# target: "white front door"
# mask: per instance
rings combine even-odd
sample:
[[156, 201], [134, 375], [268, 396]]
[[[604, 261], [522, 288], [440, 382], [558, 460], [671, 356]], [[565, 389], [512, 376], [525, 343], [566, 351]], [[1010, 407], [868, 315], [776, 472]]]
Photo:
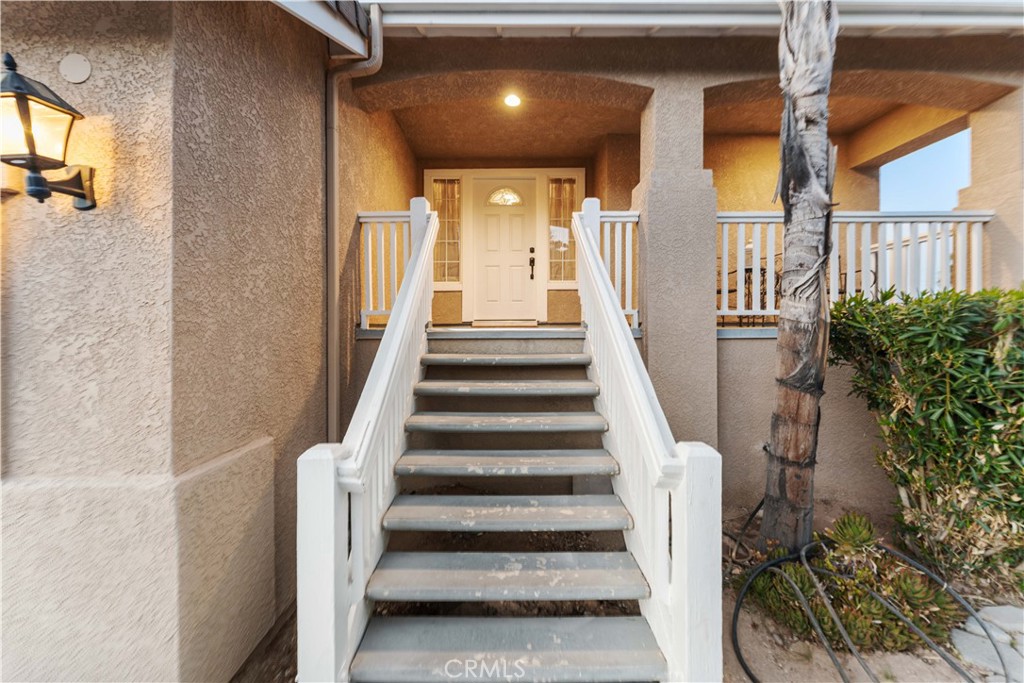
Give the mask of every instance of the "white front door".
[[540, 275], [536, 250], [536, 177], [521, 178], [480, 178], [473, 181], [473, 219], [470, 229], [474, 231], [475, 258], [474, 319], [482, 321], [537, 321], [536, 284]]

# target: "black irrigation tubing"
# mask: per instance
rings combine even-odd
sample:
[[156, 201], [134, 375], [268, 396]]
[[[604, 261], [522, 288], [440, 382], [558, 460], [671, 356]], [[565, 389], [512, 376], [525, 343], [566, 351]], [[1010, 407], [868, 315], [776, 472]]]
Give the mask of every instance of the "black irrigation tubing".
[[[907, 617], [890, 601], [883, 596], [870, 589], [865, 590], [917, 635], [951, 667], [969, 683], [972, 681], [970, 675], [960, 666], [958, 662], [936, 643], [921, 629], [911, 620]], [[857, 581], [854, 576], [842, 574], [818, 568], [811, 568], [816, 573]]]
[[827, 653], [840, 675], [844, 683], [850, 683], [848, 673], [839, 661], [831, 645], [822, 630], [819, 622], [813, 613], [806, 598], [794, 580], [777, 567], [767, 567], [768, 571], [783, 577], [789, 584], [798, 598], [805, 612], [808, 616], [812, 626], [825, 647]]
[[859, 652], [842, 623], [822, 585], [814, 574], [807, 559], [808, 550], [822, 544], [818, 542], [813, 542], [804, 546], [799, 553], [800, 561], [810, 577], [815, 587], [816, 591], [822, 599], [831, 618], [837, 627], [844, 643], [873, 683], [878, 683], [878, 678]]
[[[755, 579], [768, 570], [783, 577], [794, 591], [817, 636], [824, 646], [834, 666], [845, 683], [849, 681], [848, 674], [840, 662], [812, 611], [806, 598], [793, 579], [780, 570], [777, 566], [790, 562], [799, 561], [811, 577], [833, 620], [837, 625], [845, 643], [871, 678], [876, 681], [872, 672], [851, 642], [815, 573], [830, 575], [854, 580], [857, 585], [867, 590], [877, 600], [906, 625], [962, 677], [967, 681], [972, 681], [969, 673], [888, 600], [849, 576], [811, 567], [807, 559], [807, 552], [817, 546], [824, 546], [823, 542], [817, 541], [803, 547], [799, 552], [764, 562], [751, 570], [737, 597], [731, 624], [731, 640], [737, 659], [748, 678], [755, 683], [760, 682], [745, 660], [739, 643], [738, 630], [739, 617], [744, 600]], [[890, 547], [878, 544], [878, 548], [900, 559], [938, 584], [980, 625], [995, 650], [1003, 669], [1004, 677], [1009, 681], [1009, 670], [1004, 656], [998, 647], [990, 629], [974, 608], [939, 576], [912, 558]]]

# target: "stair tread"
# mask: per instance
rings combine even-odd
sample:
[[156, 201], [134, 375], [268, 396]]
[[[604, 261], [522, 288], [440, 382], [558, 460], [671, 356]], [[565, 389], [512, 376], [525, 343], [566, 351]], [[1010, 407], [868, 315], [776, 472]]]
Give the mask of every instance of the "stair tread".
[[[641, 617], [378, 617], [371, 620], [351, 666], [352, 680], [357, 683], [391, 683], [451, 681], [456, 673], [469, 680], [500, 680], [564, 682], [569, 681], [590, 681], [596, 683], [665, 679], [667, 670], [666, 662], [645, 619]], [[471, 661], [476, 669], [468, 676], [460, 667]], [[481, 674], [481, 665], [487, 665], [487, 674]]]
[[465, 495], [398, 495], [383, 517], [383, 527], [388, 530], [453, 531], [566, 531], [589, 530], [622, 530], [632, 528], [632, 519], [617, 495], [557, 495], [553, 496]]
[[626, 552], [488, 553], [484, 552], [389, 552], [384, 554], [369, 580], [366, 592], [371, 599], [395, 601], [495, 601], [518, 600], [628, 600], [649, 598], [649, 588], [632, 555]]
[[555, 327], [535, 328], [473, 328], [451, 327], [433, 327], [428, 329], [427, 335], [428, 339], [461, 340], [528, 339], [584, 339], [587, 332], [581, 327], [571, 327], [559, 328]]
[[462, 396], [595, 396], [599, 393], [598, 387], [594, 382], [587, 380], [525, 380], [519, 381], [497, 380], [425, 380], [415, 385], [414, 394], [422, 396], [447, 395]]
[[545, 449], [541, 450], [408, 450], [400, 457], [395, 466], [395, 473], [400, 476], [419, 475], [458, 476], [502, 476], [613, 475], [619, 473], [618, 463], [605, 449]]
[[476, 412], [421, 411], [413, 414], [406, 422], [406, 430], [411, 431], [422, 431], [445, 432], [453, 431], [472, 432], [500, 432], [569, 431], [602, 432], [607, 431], [608, 425], [604, 417], [595, 412], [520, 412], [510, 413]]
[[473, 354], [451, 353], [426, 353], [421, 358], [421, 363], [425, 365], [464, 365], [507, 366], [511, 365], [524, 366], [547, 365], [589, 365], [592, 357], [588, 354], [576, 353], [543, 353], [521, 354]]

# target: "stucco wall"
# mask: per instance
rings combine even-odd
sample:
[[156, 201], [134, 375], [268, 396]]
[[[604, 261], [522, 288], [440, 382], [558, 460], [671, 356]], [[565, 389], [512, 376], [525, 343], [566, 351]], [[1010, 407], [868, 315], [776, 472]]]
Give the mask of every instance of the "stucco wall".
[[985, 226], [984, 253], [984, 285], [990, 287], [1016, 288], [1024, 286], [1024, 202], [1021, 198], [1024, 178], [1024, 89], [1014, 92], [969, 115], [971, 131], [971, 185], [960, 192], [958, 208], [995, 210], [996, 218]]
[[[708, 135], [704, 143], [704, 166], [712, 171], [714, 185], [717, 192], [719, 211], [755, 211], [778, 212], [782, 210], [780, 202], [771, 203], [777, 183], [779, 164], [779, 136], [745, 135]], [[843, 137], [832, 138], [839, 150], [834, 195], [838, 210], [865, 211], [878, 210], [879, 192], [877, 169], [853, 170], [845, 163], [848, 151], [848, 140]]]
[[[98, 168], [96, 189], [100, 210], [84, 213], [72, 209], [70, 198], [57, 195], [43, 205], [20, 195], [3, 201], [3, 478], [32, 476], [128, 475], [165, 473], [169, 462], [170, 422], [171, 232], [171, 10], [164, 4], [5, 2], [0, 37], [4, 50], [13, 53], [23, 74], [49, 84], [88, 117], [75, 124], [67, 159]], [[63, 55], [80, 49], [93, 61], [93, 77], [81, 84], [70, 84], [59, 75], [58, 64]]]
[[[42, 205], [22, 195], [4, 198], [2, 212], [2, 412], [3, 428], [2, 517], [2, 676], [4, 680], [176, 679], [177, 669], [177, 559], [175, 493], [169, 480], [171, 429], [171, 256], [172, 238], [171, 171], [172, 13], [170, 4], [4, 2], [0, 40], [4, 50], [13, 53], [23, 73], [49, 84], [88, 117], [75, 125], [68, 152], [69, 160], [97, 167], [96, 189], [99, 208], [87, 214], [73, 210], [70, 198], [57, 195]], [[93, 76], [82, 84], [70, 84], [59, 75], [58, 62], [68, 52], [82, 52], [93, 62]]]
[[[269, 613], [251, 614], [234, 629], [253, 624], [248, 639], [224, 636], [223, 648], [211, 643], [209, 633], [195, 641], [195, 647], [210, 648], [221, 660], [214, 669], [195, 667], [185, 673], [231, 675], [229, 650], [239, 665], [278, 613], [289, 607], [295, 596], [295, 461], [306, 448], [326, 438], [324, 316], [323, 62], [326, 48], [322, 36], [269, 3], [196, 3], [174, 4], [174, 88], [173, 470], [176, 475], [204, 467], [204, 477], [221, 480], [182, 508], [182, 516], [233, 516], [254, 527], [230, 550], [237, 559], [204, 566], [210, 555], [228, 552], [216, 536], [182, 537], [183, 548], [205, 543], [206, 554], [194, 552], [196, 586], [185, 582], [187, 568], [183, 561], [182, 606], [202, 601], [209, 616], [239, 609], [243, 594], [229, 591], [212, 597], [200, 582], [210, 582], [210, 571], [222, 572], [225, 578], [247, 576], [231, 566], [246, 557], [253, 573], [245, 578], [253, 598], [277, 591]], [[224, 495], [231, 483], [222, 473], [237, 468], [272, 475], [272, 481], [250, 479], [246, 496]], [[266, 543], [253, 529], [271, 519], [275, 543]], [[183, 662], [195, 666], [196, 655], [183, 640]], [[267, 486], [273, 493], [273, 509], [265, 508]]]
[[392, 114], [388, 112], [369, 113], [361, 109], [353, 94], [350, 81], [342, 81], [339, 88], [340, 104], [336, 116], [337, 145], [342, 154], [337, 161], [336, 205], [338, 227], [337, 252], [340, 273], [339, 292], [340, 324], [339, 339], [342, 371], [341, 386], [340, 424], [342, 436], [362, 391], [362, 382], [355, 377], [356, 345], [354, 331], [359, 319], [362, 289], [358, 279], [359, 267], [359, 234], [356, 215], [362, 211], [407, 210], [411, 198], [419, 195], [422, 182], [416, 160]]
[[[52, 86], [86, 115], [72, 134], [68, 160], [97, 167], [97, 209], [86, 213], [73, 211], [70, 199], [58, 194], [41, 206], [23, 196], [5, 197], [3, 208], [3, 679], [8, 680], [225, 680], [231, 676], [294, 596], [294, 462], [303, 449], [324, 438], [323, 297], [323, 38], [269, 3], [4, 3], [1, 39], [27, 74]], [[83, 84], [70, 84], [60, 77], [57, 63], [69, 51], [86, 55], [93, 73]]]
[[603, 139], [594, 158], [593, 166], [594, 170], [593, 194], [587, 196], [595, 196], [601, 199], [603, 208], [610, 210], [630, 210], [632, 190], [640, 181], [640, 143], [639, 136], [629, 135], [607, 135]]
[[[775, 394], [776, 339], [719, 339], [718, 344], [718, 375], [719, 447], [723, 460], [723, 499], [727, 504], [753, 507], [765, 493], [765, 455], [761, 447], [768, 441]], [[825, 394], [822, 400], [817, 469], [815, 473], [815, 499], [834, 502], [881, 517], [888, 516], [894, 510], [895, 490], [875, 463], [875, 448], [881, 445], [877, 424], [860, 399], [849, 395], [850, 370], [831, 366], [826, 373]]]

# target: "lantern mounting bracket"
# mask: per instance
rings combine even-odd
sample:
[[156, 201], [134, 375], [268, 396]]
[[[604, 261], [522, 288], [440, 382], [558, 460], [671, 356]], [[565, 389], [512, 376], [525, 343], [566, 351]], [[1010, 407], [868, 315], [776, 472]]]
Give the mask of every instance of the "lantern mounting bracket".
[[60, 176], [53, 178], [44, 178], [40, 173], [29, 173], [26, 179], [26, 194], [35, 198], [41, 203], [54, 192], [74, 197], [73, 207], [79, 210], [88, 210], [96, 207], [93, 182], [95, 171], [94, 167], [79, 165], [73, 165], [63, 168]]

